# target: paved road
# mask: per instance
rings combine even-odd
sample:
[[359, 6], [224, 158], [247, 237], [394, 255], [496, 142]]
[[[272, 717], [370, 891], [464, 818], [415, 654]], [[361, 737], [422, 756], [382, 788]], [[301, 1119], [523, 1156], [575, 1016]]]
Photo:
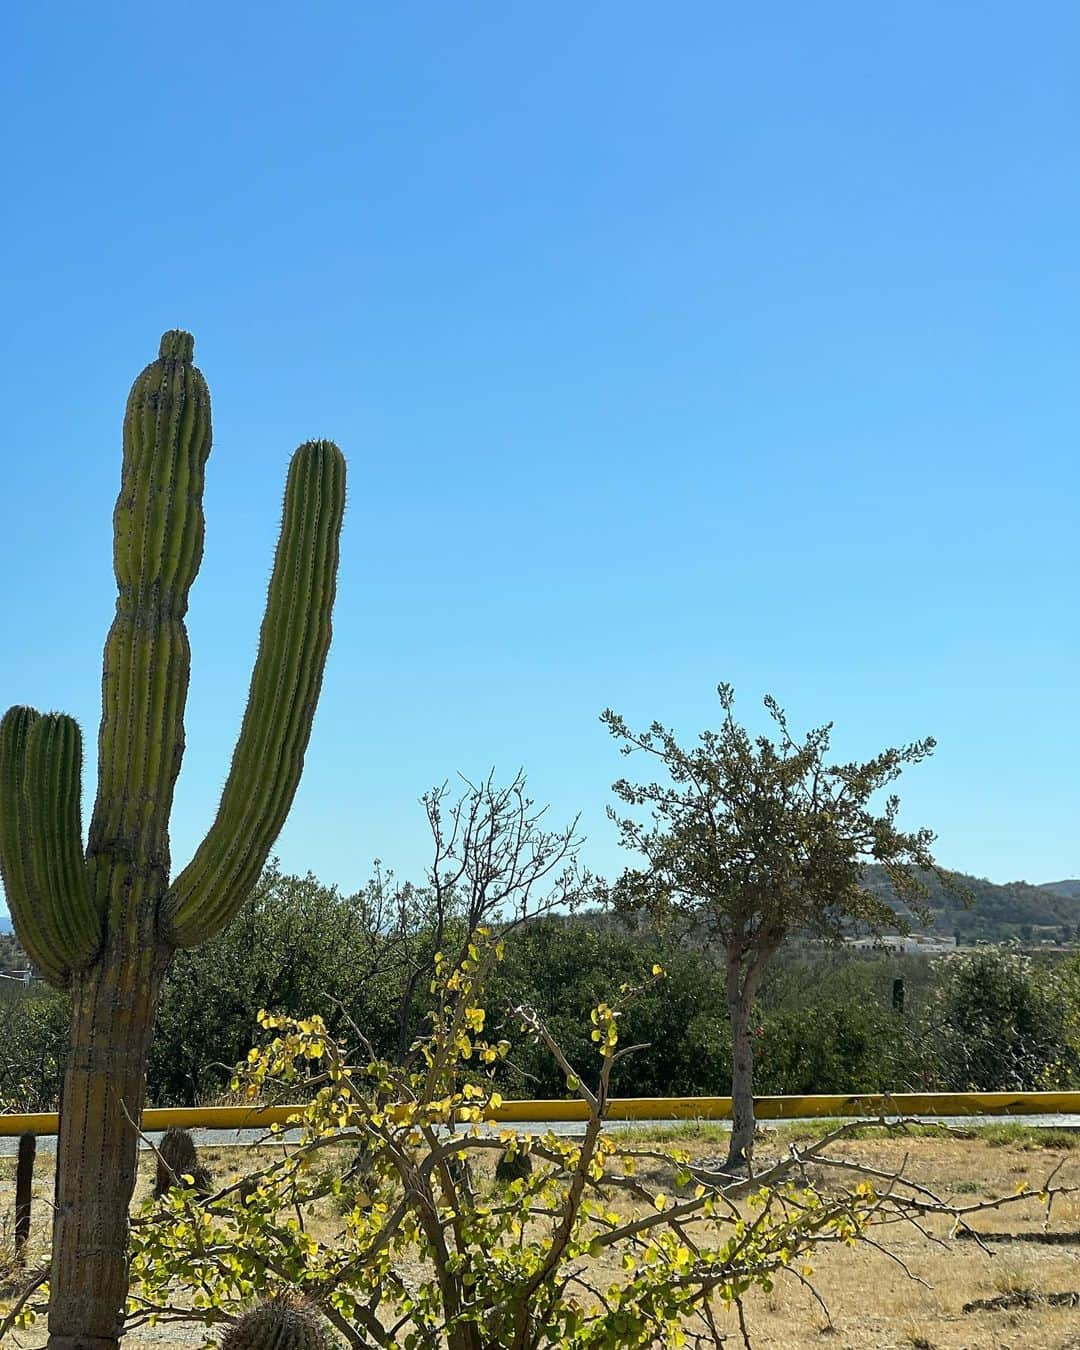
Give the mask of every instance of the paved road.
[[[1069, 1114], [1024, 1115], [965, 1117], [926, 1116], [923, 1123], [940, 1123], [961, 1127], [965, 1126], [1010, 1123], [1022, 1123], [1038, 1128], [1062, 1128], [1080, 1131], [1080, 1116]], [[230, 1130], [192, 1130], [196, 1145], [204, 1148], [249, 1146], [266, 1139], [266, 1132], [260, 1129]], [[512, 1129], [518, 1132], [541, 1134], [550, 1131], [558, 1135], [569, 1135], [582, 1132], [582, 1121], [569, 1122], [519, 1122], [497, 1126], [499, 1130]], [[612, 1133], [630, 1129], [650, 1129], [669, 1130], [683, 1122], [667, 1120], [611, 1121], [608, 1128]], [[0, 1137], [0, 1157], [17, 1154], [18, 1138]], [[55, 1136], [40, 1135], [37, 1142], [38, 1154], [52, 1154], [55, 1150]], [[814, 1120], [808, 1118], [782, 1122], [761, 1122], [761, 1128], [767, 1131], [776, 1124], [812, 1124]], [[292, 1143], [299, 1138], [299, 1131], [287, 1131], [281, 1138]], [[148, 1132], [147, 1137], [157, 1143], [162, 1138], [162, 1132]]]

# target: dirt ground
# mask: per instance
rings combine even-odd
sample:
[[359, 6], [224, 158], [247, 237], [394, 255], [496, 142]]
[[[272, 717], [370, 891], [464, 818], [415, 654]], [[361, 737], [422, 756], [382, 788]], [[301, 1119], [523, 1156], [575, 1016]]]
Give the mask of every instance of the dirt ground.
[[[894, 1227], [875, 1234], [896, 1260], [868, 1248], [825, 1250], [814, 1262], [814, 1284], [831, 1312], [832, 1324], [809, 1292], [792, 1279], [779, 1281], [771, 1294], [753, 1294], [747, 1298], [748, 1321], [757, 1346], [780, 1350], [828, 1347], [849, 1350], [1080, 1350], [1080, 1307], [1039, 1305], [1005, 1311], [963, 1313], [964, 1303], [1027, 1290], [1036, 1296], [1080, 1290], [1080, 1240], [1060, 1245], [991, 1241], [989, 1255], [974, 1242], [953, 1240], [940, 1247], [911, 1228]], [[1023, 1139], [1001, 1144], [981, 1138], [882, 1138], [845, 1142], [841, 1153], [885, 1169], [897, 1169], [907, 1157], [906, 1173], [960, 1204], [1015, 1192], [1019, 1182], [1039, 1186], [1059, 1161], [1056, 1185], [1080, 1185], [1080, 1148], [1048, 1147]], [[52, 1185], [52, 1159], [42, 1156], [36, 1171], [30, 1265], [45, 1250]], [[137, 1329], [123, 1341], [131, 1350], [202, 1345], [206, 1331], [197, 1327], [176, 1326]], [[984, 1232], [1040, 1232], [1044, 1211], [1033, 1203], [986, 1213], [976, 1225]], [[14, 1188], [14, 1159], [0, 1159], [0, 1243], [10, 1230]], [[239, 1165], [252, 1166], [251, 1151], [208, 1149], [200, 1157], [223, 1180]], [[1050, 1231], [1080, 1232], [1080, 1196], [1056, 1203]], [[717, 1153], [716, 1140], [665, 1136], [664, 1143], [700, 1157]], [[44, 1344], [44, 1327], [9, 1339], [13, 1350], [31, 1350]], [[152, 1157], [142, 1154], [137, 1199], [146, 1194], [152, 1182]], [[762, 1153], [776, 1152], [776, 1137], [761, 1144]], [[732, 1346], [740, 1343], [734, 1318], [729, 1325]]]
[[[918, 1283], [890, 1258], [867, 1248], [825, 1250], [814, 1262], [814, 1283], [831, 1312], [835, 1333], [829, 1333], [827, 1319], [807, 1291], [781, 1282], [770, 1296], [757, 1295], [747, 1300], [749, 1321], [761, 1345], [783, 1350], [826, 1345], [887, 1350], [958, 1350], [977, 1347], [1017, 1350], [1080, 1350], [1080, 1308], [1046, 1306], [1008, 1311], [963, 1313], [964, 1303], [1022, 1291], [1043, 1294], [1080, 1290], [1080, 1244], [989, 1243], [989, 1256], [974, 1242], [953, 1240], [939, 1247], [909, 1227], [892, 1228], [882, 1244], [925, 1284]], [[850, 1142], [842, 1153], [886, 1170], [898, 1169], [908, 1157], [906, 1172], [949, 1200], [964, 1203], [1015, 1192], [1019, 1182], [1039, 1186], [1063, 1155], [1051, 1149], [992, 1146], [981, 1140], [883, 1140]], [[989, 1212], [973, 1222], [981, 1232], [1041, 1232], [1046, 1211], [1034, 1203]], [[1063, 1232], [1080, 1230], [1080, 1198], [1068, 1197], [1054, 1206], [1051, 1229]], [[1067, 1152], [1054, 1184], [1080, 1184], [1080, 1153]], [[947, 1236], [947, 1227], [937, 1225], [937, 1234]]]

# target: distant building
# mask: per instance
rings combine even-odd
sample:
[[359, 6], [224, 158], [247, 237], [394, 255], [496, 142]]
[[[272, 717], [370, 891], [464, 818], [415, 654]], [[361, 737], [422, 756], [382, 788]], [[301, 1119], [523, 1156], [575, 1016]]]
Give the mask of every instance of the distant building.
[[906, 954], [944, 954], [956, 951], [956, 936], [915, 934], [860, 937], [845, 939], [845, 945], [854, 950], [877, 951], [888, 951]]

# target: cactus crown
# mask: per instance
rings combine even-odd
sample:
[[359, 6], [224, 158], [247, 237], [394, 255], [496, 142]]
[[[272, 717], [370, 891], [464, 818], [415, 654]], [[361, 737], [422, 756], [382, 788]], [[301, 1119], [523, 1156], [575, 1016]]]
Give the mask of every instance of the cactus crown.
[[229, 1330], [222, 1340], [220, 1350], [333, 1350], [334, 1344], [321, 1318], [310, 1306], [299, 1299], [288, 1295], [279, 1296], [261, 1304], [242, 1316]]
[[203, 476], [212, 441], [209, 390], [193, 359], [194, 338], [180, 329], [162, 335], [158, 357], [134, 380], [124, 420], [122, 479], [114, 514], [114, 566], [118, 590], [116, 613], [105, 647], [97, 796], [84, 853], [80, 801], [82, 734], [71, 717], [14, 707], [0, 721], [0, 870], [16, 931], [30, 958], [53, 984], [64, 986], [106, 951], [130, 953], [195, 945], [222, 928], [247, 896], [288, 813], [301, 773], [329, 644], [345, 489], [345, 463], [331, 441], [308, 442], [295, 452], [290, 466], [283, 519], [248, 705], [217, 818], [189, 866], [170, 887], [168, 821], [184, 745], [183, 717], [191, 663], [184, 617], [203, 547]]
[[162, 335], [159, 346], [159, 359], [164, 360], [176, 360], [189, 363], [193, 360], [194, 352], [194, 339], [192, 335], [182, 330], [170, 330]]

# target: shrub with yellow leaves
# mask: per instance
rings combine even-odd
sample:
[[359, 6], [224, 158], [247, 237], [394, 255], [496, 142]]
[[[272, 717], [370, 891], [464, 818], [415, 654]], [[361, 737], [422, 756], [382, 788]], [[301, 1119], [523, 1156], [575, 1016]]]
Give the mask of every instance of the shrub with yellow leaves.
[[[621, 1059], [639, 1047], [619, 1045], [619, 1023], [625, 1009], [664, 976], [660, 969], [640, 988], [625, 987], [591, 1014], [598, 1065], [588, 1072], [571, 1064], [534, 1009], [517, 1007], [511, 1017], [550, 1052], [586, 1106], [587, 1118], [578, 1137], [519, 1134], [499, 1127], [492, 1072], [511, 1047], [488, 1032], [481, 989], [501, 949], [491, 933], [479, 929], [457, 965], [439, 959], [432, 987], [436, 1007], [405, 1068], [378, 1059], [359, 1027], [349, 1026], [348, 1039], [332, 1036], [321, 1019], [260, 1014], [266, 1038], [237, 1070], [235, 1086], [257, 1102], [275, 1085], [303, 1086], [308, 1101], [292, 1123], [301, 1135], [274, 1162], [204, 1198], [182, 1186], [145, 1205], [132, 1223], [132, 1279], [127, 1323], [197, 1321], [207, 1325], [207, 1344], [251, 1302], [288, 1293], [305, 1300], [349, 1346], [421, 1350], [532, 1350], [543, 1345], [602, 1350], [721, 1341], [720, 1321], [733, 1313], [742, 1326], [742, 1297], [754, 1287], [766, 1290], [784, 1273], [805, 1283], [810, 1253], [824, 1244], [854, 1242], [882, 1215], [886, 1199], [868, 1183], [826, 1195], [795, 1179], [812, 1148], [750, 1181], [694, 1173], [687, 1156], [676, 1151], [643, 1147], [606, 1130], [612, 1078]], [[508, 1149], [533, 1163], [507, 1184], [495, 1184], [492, 1165]], [[359, 1152], [363, 1176], [347, 1177]]]

